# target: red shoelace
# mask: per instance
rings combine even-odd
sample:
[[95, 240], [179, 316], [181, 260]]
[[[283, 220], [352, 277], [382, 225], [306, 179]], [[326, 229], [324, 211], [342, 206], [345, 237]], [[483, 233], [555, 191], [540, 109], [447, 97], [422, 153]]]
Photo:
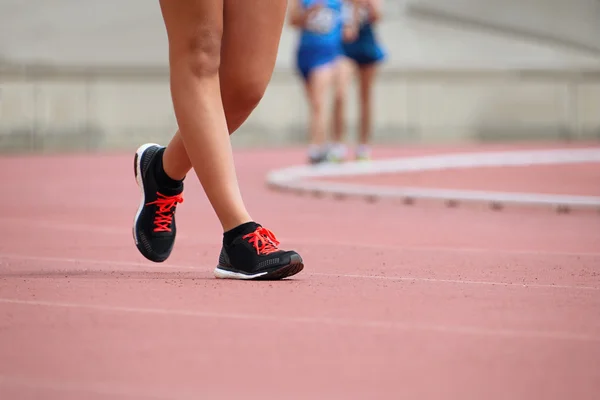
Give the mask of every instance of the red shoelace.
[[170, 196], [166, 196], [158, 192], [157, 193], [158, 198], [153, 202], [148, 203], [145, 205], [156, 205], [158, 209], [155, 216], [154, 223], [155, 225], [154, 232], [172, 232], [170, 227], [177, 203], [182, 203], [183, 199], [182, 195]]
[[243, 236], [243, 239], [247, 239], [250, 244], [253, 245], [259, 255], [265, 255], [270, 254], [279, 250], [277, 246], [280, 244], [273, 233], [269, 230], [263, 227], [258, 227], [255, 231], [249, 234]]

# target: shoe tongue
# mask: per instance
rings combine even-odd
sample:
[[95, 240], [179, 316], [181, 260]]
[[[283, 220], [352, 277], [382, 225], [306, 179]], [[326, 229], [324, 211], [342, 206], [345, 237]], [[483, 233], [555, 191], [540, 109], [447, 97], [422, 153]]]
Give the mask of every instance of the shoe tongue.
[[237, 233], [237, 236], [241, 236], [252, 233], [262, 225], [255, 223], [257, 222], [249, 222], [241, 225], [240, 225], [232, 230]]
[[251, 221], [240, 225], [224, 233], [223, 241], [225, 245], [229, 245], [237, 238], [251, 233], [261, 226], [255, 222]]
[[159, 193], [160, 193], [165, 196], [175, 196], [181, 194], [183, 190], [183, 184], [178, 187], [174, 188], [167, 187], [163, 187], [159, 188]]

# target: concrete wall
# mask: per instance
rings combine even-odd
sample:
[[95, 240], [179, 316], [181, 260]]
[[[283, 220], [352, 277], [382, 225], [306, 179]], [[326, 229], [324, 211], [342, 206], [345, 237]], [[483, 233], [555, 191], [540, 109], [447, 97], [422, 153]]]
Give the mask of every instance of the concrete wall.
[[[385, 18], [378, 28], [379, 35], [389, 54], [376, 88], [376, 137], [378, 141], [449, 140], [471, 138], [596, 136], [600, 125], [600, 94], [598, 74], [583, 77], [566, 72], [521, 74], [513, 71], [528, 69], [577, 71], [581, 69], [600, 70], [600, 56], [589, 49], [600, 44], [599, 2], [594, 0], [386, 0]], [[131, 146], [148, 139], [165, 142], [176, 127], [166, 78], [167, 44], [158, 3], [145, 0], [108, 0], [97, 2], [74, 0], [1, 0], [0, 5], [0, 57], [21, 64], [59, 65], [57, 69], [42, 68], [35, 73], [7, 69], [0, 72], [0, 148], [97, 147]], [[287, 25], [282, 35], [275, 76], [262, 103], [234, 140], [236, 144], [303, 142], [307, 111], [301, 83], [293, 69], [297, 32]], [[415, 7], [440, 11], [493, 24], [534, 31], [541, 35], [554, 35], [583, 46], [570, 46], [550, 41], [537, 41], [496, 31], [481, 30], [460, 22], [421, 17], [414, 13]], [[348, 114], [352, 128], [357, 104], [353, 95]], [[68, 66], [87, 66], [71, 71]]]
[[[408, 6], [427, 6], [433, 9], [451, 11], [458, 15], [469, 14], [470, 10], [480, 19], [497, 16], [501, 23], [518, 21], [522, 26], [531, 23], [543, 27], [546, 22], [555, 34], [598, 44], [600, 40], [600, 20], [594, 0], [385, 0], [385, 18], [378, 28], [380, 38], [390, 54], [385, 67], [390, 69], [431, 67], [442, 68], [521, 68], [525, 67], [550, 68], [600, 66], [600, 55], [561, 46], [524, 40], [514, 37], [477, 30], [458, 24], [449, 24], [414, 17], [408, 10]], [[24, 63], [45, 63], [63, 65], [152, 65], [165, 66], [167, 61], [167, 44], [164, 26], [157, 1], [143, 0], [105, 0], [101, 1], [79, 0], [1, 0], [0, 5], [0, 56]], [[285, 26], [276, 67], [284, 69], [293, 67], [297, 33], [290, 26]], [[556, 23], [556, 18], [562, 15], [566, 17]], [[535, 22], [539, 14], [541, 22]]]
[[[375, 92], [375, 139], [379, 142], [387, 142], [526, 139], [600, 138], [600, 73], [585, 75], [558, 73], [529, 73], [477, 71], [433, 72], [405, 71], [404, 73], [384, 72]], [[93, 148], [130, 147], [141, 141], [154, 140], [165, 143], [176, 128], [166, 76], [158, 73], [133, 75], [128, 76], [106, 75], [102, 77], [71, 74], [62, 77], [40, 74], [33, 76], [4, 75], [0, 96], [0, 148], [50, 148], [54, 147]], [[294, 75], [280, 71], [275, 76], [263, 101], [235, 138], [235, 145], [304, 143], [307, 113], [303, 92]], [[348, 112], [349, 128], [354, 132], [357, 105], [353, 95]]]
[[600, 2], [595, 0], [450, 0], [408, 0], [408, 7], [417, 10], [439, 12], [440, 16], [456, 17], [459, 24], [459, 20], [478, 22], [484, 27], [486, 25], [494, 27], [503, 28], [507, 35], [512, 33], [517, 37], [530, 35], [532, 39], [561, 42], [566, 46], [570, 46], [596, 54], [600, 54]]

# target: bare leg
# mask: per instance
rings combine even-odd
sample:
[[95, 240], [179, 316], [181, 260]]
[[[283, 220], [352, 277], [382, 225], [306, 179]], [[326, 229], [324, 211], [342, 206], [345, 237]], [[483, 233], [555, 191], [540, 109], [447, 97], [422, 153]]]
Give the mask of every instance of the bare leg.
[[[285, 1], [269, 2], [265, 0], [250, 3], [237, 0], [225, 0], [225, 10], [221, 1], [188, 1], [184, 3], [162, 0], [161, 5], [169, 37], [173, 99], [180, 129], [165, 151], [163, 162], [166, 173], [173, 179], [183, 179], [192, 164], [225, 231], [250, 220], [239, 191], [228, 134], [239, 127], [259, 102], [272, 74], [285, 12]], [[223, 31], [223, 17], [226, 27]]]
[[371, 135], [372, 104], [372, 88], [376, 72], [376, 65], [362, 66], [359, 71], [360, 79], [360, 119], [359, 144], [366, 145], [369, 143]]
[[327, 117], [324, 110], [325, 106], [327, 90], [331, 87], [333, 81], [336, 65], [325, 65], [314, 70], [311, 74], [305, 86], [310, 106], [309, 141], [312, 146], [319, 146], [324, 145], [326, 141], [326, 125]]
[[237, 181], [225, 115], [221, 98], [219, 76], [221, 46], [223, 31], [223, 0], [190, 0], [183, 2], [168, 0], [160, 1], [169, 41], [169, 54], [171, 77], [171, 89], [175, 112], [182, 139], [197, 176], [222, 225], [224, 230], [229, 230], [243, 223], [251, 221], [242, 199]]
[[[219, 69], [221, 96], [229, 133], [235, 132], [245, 121], [260, 101], [271, 78], [277, 55], [281, 32], [285, 17], [286, 0], [257, 0], [252, 2], [236, 0], [224, 0], [224, 27], [221, 50], [221, 60]], [[192, 167], [192, 165], [185, 148], [181, 133], [177, 131], [164, 153], [163, 160], [165, 172], [172, 178], [178, 180], [183, 179]]]
[[225, 0], [225, 29], [223, 37], [222, 57], [220, 72], [222, 85], [221, 89], [223, 104], [227, 118], [230, 133], [235, 132], [245, 121], [261, 100], [271, 78], [275, 65], [282, 30], [285, 19], [287, 4], [286, 0]]
[[345, 59], [339, 61], [335, 79], [335, 93], [333, 109], [333, 140], [338, 143], [344, 141], [346, 134], [345, 111], [347, 93], [347, 89], [352, 75], [352, 63]]

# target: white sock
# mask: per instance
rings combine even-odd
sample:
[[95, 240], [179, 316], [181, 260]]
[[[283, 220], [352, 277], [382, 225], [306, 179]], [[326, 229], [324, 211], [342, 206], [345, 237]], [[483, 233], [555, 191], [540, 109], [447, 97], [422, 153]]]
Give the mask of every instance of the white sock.
[[332, 148], [331, 151], [332, 156], [338, 159], [343, 159], [346, 157], [347, 153], [347, 148], [345, 144], [343, 143], [335, 143]]
[[370, 148], [369, 146], [365, 144], [362, 144], [358, 146], [356, 150], [356, 155], [359, 157], [369, 157], [370, 155]]

